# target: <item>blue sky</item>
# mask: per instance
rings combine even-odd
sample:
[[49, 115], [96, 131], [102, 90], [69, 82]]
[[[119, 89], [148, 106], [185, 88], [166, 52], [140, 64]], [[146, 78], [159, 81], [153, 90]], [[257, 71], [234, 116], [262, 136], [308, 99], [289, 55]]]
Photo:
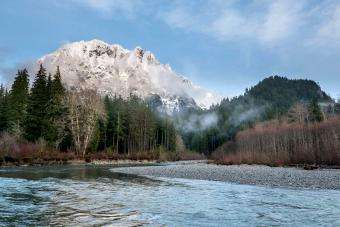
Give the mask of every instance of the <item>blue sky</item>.
[[280, 75], [292, 78], [308, 78], [318, 81], [323, 89], [334, 97], [340, 97], [340, 1], [334, 0], [319, 1], [315, 0], [252, 0], [188, 0], [184, 1], [148, 0], [143, 1], [139, 0], [2, 0], [0, 6], [0, 82], [4, 83], [13, 77], [13, 70], [56, 49], [65, 43], [82, 40], [99, 39], [109, 43], [117, 43], [129, 49], [140, 46], [153, 52], [162, 63], [169, 63], [174, 70], [201, 86], [228, 96], [240, 95], [247, 87], [254, 85], [262, 79], [270, 75]]

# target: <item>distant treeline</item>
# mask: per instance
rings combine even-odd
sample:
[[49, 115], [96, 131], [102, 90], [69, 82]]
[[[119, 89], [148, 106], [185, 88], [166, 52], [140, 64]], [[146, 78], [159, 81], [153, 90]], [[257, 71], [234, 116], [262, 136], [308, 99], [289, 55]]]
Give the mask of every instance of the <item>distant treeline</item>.
[[20, 156], [20, 151], [25, 155], [33, 153], [38, 149], [75, 152], [79, 156], [84, 157], [88, 154], [104, 151], [108, 154], [121, 154], [129, 156], [136, 154], [164, 151], [170, 153], [174, 153], [176, 148], [176, 131], [171, 121], [166, 117], [160, 117], [152, 111], [144, 101], [132, 95], [126, 99], [119, 97], [100, 97], [95, 90], [67, 89], [62, 85], [59, 67], [54, 75], [46, 75], [46, 69], [41, 65], [31, 88], [29, 84], [29, 76], [26, 70], [19, 71], [9, 91], [4, 86], [0, 86], [0, 153], [2, 157], [13, 156]]

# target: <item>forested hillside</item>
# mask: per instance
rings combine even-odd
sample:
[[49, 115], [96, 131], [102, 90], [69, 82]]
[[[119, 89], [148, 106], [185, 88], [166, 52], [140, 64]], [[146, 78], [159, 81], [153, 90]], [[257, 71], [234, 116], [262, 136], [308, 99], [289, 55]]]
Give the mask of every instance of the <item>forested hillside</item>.
[[259, 83], [255, 86], [246, 91], [244, 95], [244, 99], [253, 100], [256, 105], [262, 105], [267, 106], [265, 118], [268, 119], [276, 117], [286, 113], [296, 102], [309, 102], [312, 100], [316, 100], [319, 102], [332, 102], [331, 97], [326, 94], [315, 81], [303, 79], [289, 79], [284, 77], [274, 76], [265, 79]]
[[[260, 111], [253, 115], [249, 115], [240, 121], [237, 130], [235, 130], [233, 138], [224, 143], [211, 156], [216, 162], [224, 164], [244, 164], [289, 165], [305, 164], [305, 168], [314, 168], [309, 165], [340, 165], [340, 103], [337, 103], [324, 93], [314, 81], [306, 80], [290, 80], [280, 77], [271, 77], [264, 80], [254, 87], [246, 91], [244, 95], [230, 101], [224, 102], [224, 106], [231, 106], [235, 109], [241, 101], [243, 110], [260, 107]], [[223, 104], [216, 109], [221, 108]]]
[[313, 102], [319, 103], [323, 103], [325, 107], [330, 107], [329, 111], [334, 110], [334, 102], [320, 87], [316, 82], [309, 80], [294, 80], [283, 77], [273, 76], [265, 79], [253, 87], [247, 89], [243, 95], [229, 99], [225, 99], [218, 105], [214, 106], [208, 110], [204, 111], [200, 110], [192, 110], [180, 115], [177, 120], [182, 123], [189, 121], [193, 114], [201, 116], [211, 115], [212, 114], [216, 115], [216, 121], [207, 127], [200, 127], [197, 121], [194, 130], [188, 130], [180, 126], [184, 141], [188, 148], [194, 150], [208, 154], [214, 150], [226, 141], [233, 139], [237, 132], [252, 127], [255, 123], [275, 119], [279, 119], [286, 115], [293, 106], [297, 103], [302, 103], [307, 106]]

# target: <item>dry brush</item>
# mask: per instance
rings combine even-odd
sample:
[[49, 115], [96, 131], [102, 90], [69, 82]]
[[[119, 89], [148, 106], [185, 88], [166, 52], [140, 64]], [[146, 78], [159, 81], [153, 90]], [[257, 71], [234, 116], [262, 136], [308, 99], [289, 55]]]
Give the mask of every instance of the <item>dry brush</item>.
[[255, 164], [282, 165], [297, 164], [337, 165], [340, 165], [340, 118], [333, 118], [326, 121], [318, 123], [291, 123], [275, 121], [258, 124], [254, 128], [243, 131], [237, 134], [234, 142], [229, 142], [217, 150], [213, 156], [214, 159], [226, 164], [242, 164], [240, 163]]

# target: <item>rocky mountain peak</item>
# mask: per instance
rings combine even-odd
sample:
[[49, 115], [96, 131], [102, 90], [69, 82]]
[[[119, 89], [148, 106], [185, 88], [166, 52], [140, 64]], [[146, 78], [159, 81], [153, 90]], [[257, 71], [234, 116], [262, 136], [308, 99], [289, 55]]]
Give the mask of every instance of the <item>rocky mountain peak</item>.
[[115, 95], [119, 95], [123, 97], [127, 97], [131, 94], [135, 94], [141, 98], [146, 99], [157, 94], [167, 112], [179, 111], [187, 106], [189, 107], [198, 106], [203, 108], [207, 108], [212, 104], [220, 101], [221, 97], [198, 86], [194, 85], [187, 79], [173, 71], [169, 65], [160, 63], [152, 53], [139, 47], [134, 48], [132, 51], [128, 50], [117, 44], [110, 45], [100, 40], [95, 39], [90, 41], [81, 41], [67, 44], [52, 53], [45, 55], [37, 61], [43, 64], [49, 72], [54, 72], [58, 65], [62, 74], [62, 80], [68, 86], [95, 88], [102, 94]]

